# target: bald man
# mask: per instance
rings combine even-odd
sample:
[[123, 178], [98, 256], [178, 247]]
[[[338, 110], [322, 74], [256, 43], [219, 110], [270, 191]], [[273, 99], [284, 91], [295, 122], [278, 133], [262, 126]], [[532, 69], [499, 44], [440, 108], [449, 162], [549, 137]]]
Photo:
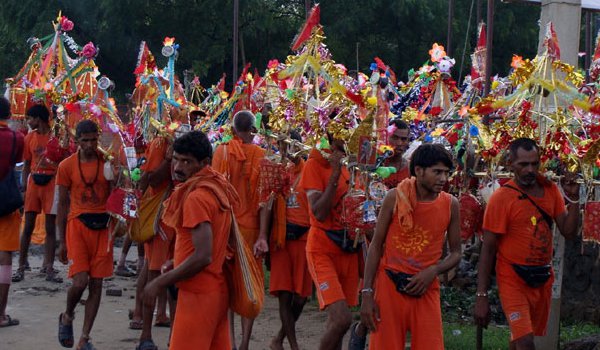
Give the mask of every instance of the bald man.
[[[267, 227], [266, 222], [261, 224], [261, 217], [260, 213], [262, 209], [259, 204], [258, 181], [260, 161], [264, 158], [265, 150], [252, 143], [255, 131], [255, 116], [249, 111], [243, 110], [235, 114], [233, 121], [234, 139], [218, 146], [213, 157], [212, 166], [215, 170], [225, 175], [228, 180], [237, 191], [240, 199], [240, 204], [234, 212], [241, 233], [249, 246], [253, 247], [254, 253], [257, 259], [261, 259], [264, 254], [268, 252], [267, 235], [266, 231]], [[242, 341], [239, 350], [248, 350], [254, 319], [242, 318]], [[231, 332], [233, 339], [233, 322], [231, 322], [232, 331]], [[230, 317], [230, 322], [234, 318]]]

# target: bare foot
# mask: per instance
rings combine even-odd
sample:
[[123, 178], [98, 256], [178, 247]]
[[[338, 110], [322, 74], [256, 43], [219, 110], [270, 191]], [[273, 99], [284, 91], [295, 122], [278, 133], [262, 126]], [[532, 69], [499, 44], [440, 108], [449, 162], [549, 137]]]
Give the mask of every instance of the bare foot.
[[283, 343], [283, 341], [282, 340], [277, 338], [278, 337], [274, 337], [271, 342], [269, 347], [270, 347], [271, 350], [284, 350]]

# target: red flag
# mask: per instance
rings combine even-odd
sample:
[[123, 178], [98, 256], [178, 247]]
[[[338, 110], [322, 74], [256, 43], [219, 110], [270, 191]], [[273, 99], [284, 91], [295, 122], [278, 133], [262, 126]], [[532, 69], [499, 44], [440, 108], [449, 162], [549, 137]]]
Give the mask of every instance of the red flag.
[[320, 23], [320, 8], [317, 3], [312, 9], [310, 14], [301, 31], [296, 37], [294, 41], [292, 46], [292, 50], [295, 51], [299, 49], [300, 47], [310, 36], [313, 28]]
[[217, 84], [217, 89], [221, 91], [224, 91], [225, 87], [225, 81], [226, 75], [227, 74], [223, 73], [221, 78]]
[[391, 81], [394, 85], [397, 81], [396, 76], [392, 69], [383, 62], [379, 57], [375, 57], [375, 61], [377, 65], [378, 68], [386, 72], [389, 72]]
[[[472, 82], [479, 78], [484, 77], [485, 75], [486, 49], [487, 40], [486, 33], [486, 28], [485, 23], [481, 22], [478, 29], [478, 40], [476, 48], [474, 52], [471, 56], [472, 61], [471, 74], [471, 80]], [[479, 80], [473, 84], [475, 88], [481, 89], [483, 81]]]
[[560, 60], [560, 49], [558, 39], [552, 22], [548, 22], [546, 29], [546, 33], [544, 43], [547, 48], [549, 56], [557, 60]]

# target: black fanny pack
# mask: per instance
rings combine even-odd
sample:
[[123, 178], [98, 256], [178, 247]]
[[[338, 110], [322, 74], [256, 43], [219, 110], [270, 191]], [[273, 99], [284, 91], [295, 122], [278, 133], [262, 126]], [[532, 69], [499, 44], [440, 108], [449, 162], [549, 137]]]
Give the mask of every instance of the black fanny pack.
[[337, 245], [346, 253], [357, 253], [361, 249], [361, 245], [359, 243], [355, 248], [353, 240], [349, 238], [346, 230], [326, 230], [325, 232], [329, 239], [333, 241]]
[[309, 227], [306, 227], [298, 225], [291, 223], [286, 223], [286, 240], [297, 240], [305, 234], [309, 229]]
[[109, 213], [83, 213], [78, 216], [78, 219], [87, 227], [92, 230], [101, 230], [107, 228], [110, 217]]
[[513, 269], [519, 276], [527, 285], [533, 288], [537, 288], [542, 286], [548, 281], [551, 276], [551, 265], [533, 266], [513, 264]]
[[410, 279], [415, 275], [408, 274], [401, 272], [397, 272], [387, 269], [386, 268], [386, 273], [390, 280], [395, 284], [397, 292], [402, 293], [408, 295], [405, 290], [406, 286], [410, 283]]
[[41, 186], [45, 186], [46, 185], [51, 181], [54, 176], [55, 175], [39, 174], [31, 174], [33, 182], [37, 185]]

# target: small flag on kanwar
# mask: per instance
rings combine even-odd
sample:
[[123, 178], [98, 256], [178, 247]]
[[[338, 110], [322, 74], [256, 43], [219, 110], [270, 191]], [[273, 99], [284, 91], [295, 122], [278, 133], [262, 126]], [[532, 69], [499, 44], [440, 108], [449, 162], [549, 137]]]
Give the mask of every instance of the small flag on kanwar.
[[478, 40], [476, 48], [472, 55], [471, 80], [474, 87], [481, 90], [483, 86], [483, 82], [482, 79], [477, 79], [485, 76], [486, 50], [487, 39], [486, 34], [486, 28], [485, 23], [481, 22], [478, 29]]
[[313, 28], [320, 23], [320, 8], [317, 3], [312, 9], [310, 14], [301, 31], [296, 37], [291, 48], [295, 51], [299, 49], [300, 47], [310, 36]]
[[557, 60], [560, 60], [560, 49], [558, 39], [552, 21], [547, 24], [544, 43], [547, 47], [548, 53], [549, 56]]

